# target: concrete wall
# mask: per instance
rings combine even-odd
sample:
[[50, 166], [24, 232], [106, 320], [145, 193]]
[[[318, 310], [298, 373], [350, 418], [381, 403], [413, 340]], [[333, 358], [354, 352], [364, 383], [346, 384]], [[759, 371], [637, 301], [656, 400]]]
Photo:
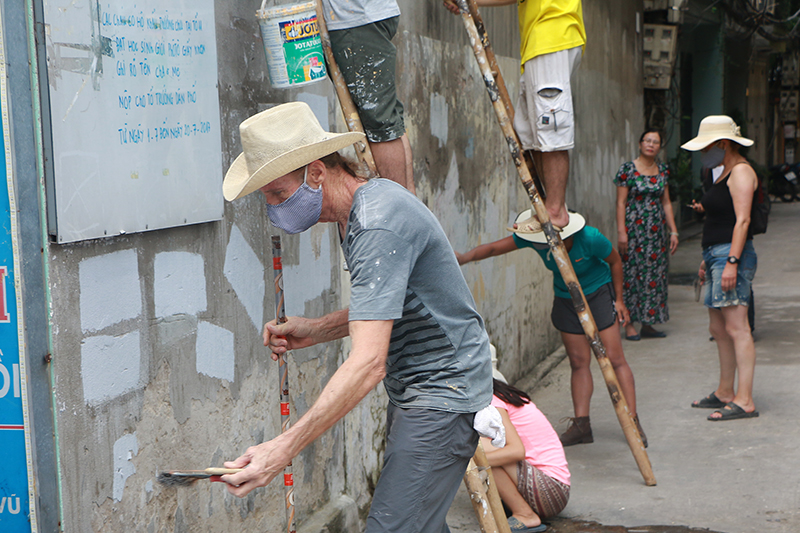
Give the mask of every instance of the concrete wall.
[[[276, 531], [284, 524], [283, 486], [277, 481], [241, 500], [229, 496], [220, 485], [203, 482], [182, 489], [159, 487], [154, 478], [161, 469], [213, 467], [279, 432], [277, 368], [260, 341], [261, 324], [273, 316], [268, 222], [262, 200], [253, 195], [225, 207], [225, 219], [220, 222], [46, 248], [51, 267], [54, 384], [64, 531]], [[439, 218], [457, 250], [461, 250], [509, 235], [505, 229], [527, 202], [507, 153], [459, 19], [434, 2], [400, 2], [403, 14], [396, 42], [399, 52], [398, 82], [412, 144], [418, 194]], [[568, 203], [611, 237], [615, 236], [613, 176], [621, 163], [634, 156], [643, 121], [640, 38], [635, 26], [640, 0], [586, 0], [583, 5], [589, 41], [575, 84], [578, 147], [573, 153]], [[501, 370], [512, 380], [525, 374], [557, 346], [558, 336], [550, 324], [551, 278], [531, 253], [521, 252], [463, 269], [499, 353]], [[384, 394], [381, 388], [294, 461], [297, 511], [300, 525], [321, 522], [315, 511], [347, 494], [351, 520], [363, 520], [382, 459]], [[343, 129], [332, 88], [327, 81], [298, 90], [271, 90], [268, 85], [263, 50], [254, 13], [260, 2], [216, 1], [223, 158], [225, 169], [239, 152], [238, 123], [269, 105], [302, 98], [333, 128]], [[319, 226], [300, 236], [283, 236], [287, 314], [320, 315], [347, 303], [348, 285], [335, 231]], [[293, 418], [306, 411], [346, 354], [346, 340], [292, 353], [289, 366]], [[486, 10], [485, 18], [511, 93], [517, 90], [518, 58], [514, 7]]]

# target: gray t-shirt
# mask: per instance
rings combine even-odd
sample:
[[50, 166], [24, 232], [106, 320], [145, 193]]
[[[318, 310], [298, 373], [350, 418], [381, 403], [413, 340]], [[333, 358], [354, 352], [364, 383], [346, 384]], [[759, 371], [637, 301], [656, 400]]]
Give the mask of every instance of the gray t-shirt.
[[390, 401], [403, 408], [424, 408], [457, 412], [476, 412], [490, 403], [492, 394], [492, 377], [488, 336], [453, 251], [439, 222], [423, 203], [401, 186], [386, 179], [372, 179], [355, 193], [342, 249], [351, 275], [351, 297], [348, 320], [394, 320], [384, 382]]
[[339, 30], [352, 28], [383, 20], [392, 17], [399, 16], [400, 12], [399, 6], [395, 0], [323, 0], [324, 15], [328, 30]]

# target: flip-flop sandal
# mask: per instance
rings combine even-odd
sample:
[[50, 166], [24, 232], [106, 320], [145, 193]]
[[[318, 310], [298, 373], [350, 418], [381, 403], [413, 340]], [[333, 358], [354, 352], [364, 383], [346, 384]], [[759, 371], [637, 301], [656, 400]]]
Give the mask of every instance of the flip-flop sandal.
[[[517, 223], [517, 230], [512, 227], [507, 228], [508, 231], [517, 233], [528, 234], [539, 233], [543, 231], [542, 225], [537, 216], [535, 215], [524, 221]], [[553, 228], [557, 233], [563, 231], [563, 228], [557, 225], [553, 224]]]
[[759, 411], [748, 412], [733, 402], [729, 402], [726, 406], [730, 409], [721, 409], [714, 412], [717, 413], [721, 413], [722, 416], [718, 418], [713, 418], [710, 414], [707, 420], [714, 421], [721, 421], [739, 419], [759, 417]]
[[511, 531], [517, 533], [539, 533], [543, 532], [547, 530], [547, 526], [544, 524], [540, 524], [539, 526], [531, 527], [527, 527], [520, 521], [516, 518], [512, 516], [508, 518], [508, 524]]
[[724, 408], [727, 404], [719, 399], [716, 395], [714, 391], [704, 398], [696, 401], [692, 402], [691, 407], [696, 408], [710, 408], [717, 409]]

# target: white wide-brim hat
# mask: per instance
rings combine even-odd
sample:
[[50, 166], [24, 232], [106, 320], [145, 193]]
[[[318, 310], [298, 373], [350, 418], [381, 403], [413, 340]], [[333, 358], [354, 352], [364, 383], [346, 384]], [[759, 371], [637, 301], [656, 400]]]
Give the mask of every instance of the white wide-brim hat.
[[750, 146], [755, 142], [741, 136], [740, 129], [730, 117], [722, 115], [712, 115], [704, 118], [700, 123], [697, 136], [684, 144], [680, 147], [689, 151], [696, 151], [701, 150], [712, 143], [722, 139], [727, 139], [737, 143], [743, 146]]
[[235, 160], [225, 175], [223, 186], [223, 195], [226, 200], [233, 201], [259, 189], [278, 178], [321, 158], [364, 139], [364, 133], [352, 132], [338, 134], [324, 131], [309, 106], [303, 102], [294, 102], [279, 105], [257, 114], [243, 121], [240, 126], [240, 134], [243, 151]]
[[[578, 213], [569, 212], [569, 222], [559, 233], [560, 238], [563, 240], [573, 235], [585, 227], [585, 220], [583, 216]], [[545, 234], [541, 231], [533, 233], [524, 231], [513, 232], [519, 237], [530, 242], [543, 244], [547, 243]], [[518, 225], [532, 217], [532, 209], [527, 209], [519, 214], [515, 222]]]

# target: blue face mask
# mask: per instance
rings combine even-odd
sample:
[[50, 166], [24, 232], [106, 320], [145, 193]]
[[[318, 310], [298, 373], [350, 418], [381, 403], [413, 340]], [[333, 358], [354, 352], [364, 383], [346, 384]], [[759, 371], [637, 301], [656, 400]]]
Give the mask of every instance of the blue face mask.
[[717, 146], [715, 146], [710, 149], [702, 154], [701, 159], [703, 167], [709, 169], [714, 168], [718, 166], [723, 162], [725, 154], [725, 150]]
[[267, 204], [268, 216], [273, 225], [290, 234], [302, 233], [318, 222], [321, 214], [323, 194], [321, 185], [318, 189], [314, 189], [306, 184], [308, 166], [305, 167], [303, 183], [289, 198], [277, 205]]

